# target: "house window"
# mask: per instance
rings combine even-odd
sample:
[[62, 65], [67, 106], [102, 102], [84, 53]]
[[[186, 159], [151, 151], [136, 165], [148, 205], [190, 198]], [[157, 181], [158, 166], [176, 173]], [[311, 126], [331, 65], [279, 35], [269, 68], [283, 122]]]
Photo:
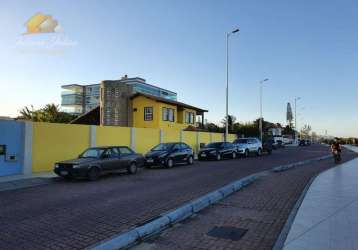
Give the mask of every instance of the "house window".
[[195, 114], [192, 112], [185, 112], [185, 123], [190, 124], [194, 124], [194, 120]]
[[145, 121], [149, 121], [153, 120], [153, 107], [144, 107], [144, 119]]
[[174, 116], [174, 109], [170, 108], [165, 108], [165, 106], [162, 110], [162, 119], [163, 121], [167, 121], [174, 122], [175, 121]]

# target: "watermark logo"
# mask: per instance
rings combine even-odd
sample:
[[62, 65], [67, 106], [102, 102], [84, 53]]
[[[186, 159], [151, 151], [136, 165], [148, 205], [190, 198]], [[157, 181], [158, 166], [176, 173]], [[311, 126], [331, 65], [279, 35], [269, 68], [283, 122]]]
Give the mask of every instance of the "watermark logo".
[[45, 54], [56, 55], [60, 55], [64, 53], [66, 49], [76, 46], [78, 43], [70, 38], [64, 31], [64, 30], [57, 20], [50, 15], [39, 12], [32, 16], [25, 24], [25, 32], [20, 35], [17, 40], [15, 44], [15, 48], [21, 53], [33, 53], [38, 54], [40, 53]]
[[44, 13], [37, 13], [37, 14], [31, 17], [25, 24], [27, 31], [25, 34], [47, 33], [59, 32], [63, 32], [63, 31], [62, 27], [57, 23], [59, 22], [51, 17], [53, 16], [42, 14]]

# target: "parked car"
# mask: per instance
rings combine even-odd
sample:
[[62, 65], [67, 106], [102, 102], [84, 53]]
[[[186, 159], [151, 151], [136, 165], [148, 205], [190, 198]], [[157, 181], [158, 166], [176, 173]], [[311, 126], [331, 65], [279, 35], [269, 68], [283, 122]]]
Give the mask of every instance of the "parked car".
[[263, 152], [268, 152], [266, 153], [270, 155], [271, 154], [272, 154], [273, 149], [273, 145], [274, 141], [273, 139], [268, 139], [264, 140], [262, 144], [263, 148]]
[[306, 145], [308, 145], [308, 146], [312, 144], [311, 141], [312, 140], [306, 140]]
[[144, 166], [144, 157], [140, 154], [138, 154], [126, 146], [112, 146], [108, 147], [95, 147], [89, 148], [79, 155], [77, 159], [62, 161], [55, 164], [54, 171], [57, 175], [68, 179], [72, 178], [85, 177], [91, 180], [97, 180], [102, 174], [125, 169], [131, 174], [135, 174], [138, 168]]
[[293, 140], [292, 136], [286, 135], [284, 135], [282, 136], [283, 140], [283, 144], [285, 145], [289, 144], [293, 144], [294, 142], [294, 138]]
[[200, 150], [198, 154], [198, 158], [199, 160], [210, 159], [220, 160], [224, 158], [230, 158], [235, 159], [237, 155], [236, 149], [234, 145], [232, 143], [228, 142], [213, 142], [215, 143], [210, 143], [205, 146]]
[[238, 154], [243, 155], [247, 158], [250, 154], [254, 153], [259, 156], [260, 155], [262, 154], [263, 150], [263, 146], [261, 142], [258, 138], [239, 138], [241, 139], [236, 139], [233, 143], [235, 146]]
[[187, 144], [178, 142], [172, 143], [163, 143], [159, 144], [150, 150], [145, 156], [145, 164], [148, 168], [155, 165], [166, 166], [168, 169], [179, 163], [185, 163], [189, 165], [194, 164], [194, 156], [193, 149], [189, 146]]
[[301, 139], [300, 141], [299, 139], [299, 146], [307, 146], [308, 145], [306, 140]]

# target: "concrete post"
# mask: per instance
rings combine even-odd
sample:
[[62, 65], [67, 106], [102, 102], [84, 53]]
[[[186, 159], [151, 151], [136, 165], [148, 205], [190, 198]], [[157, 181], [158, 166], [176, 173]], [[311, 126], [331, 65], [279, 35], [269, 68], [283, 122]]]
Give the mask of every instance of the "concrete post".
[[198, 153], [200, 149], [200, 143], [199, 132], [196, 132], [196, 144], [197, 146], [196, 153]]
[[23, 170], [23, 174], [32, 174], [32, 153], [33, 133], [33, 126], [32, 122], [24, 122], [24, 135], [23, 133], [24, 139], [24, 149]]
[[96, 147], [96, 127], [95, 125], [91, 125], [90, 128], [90, 147]]
[[135, 137], [135, 128], [131, 127], [133, 128], [130, 128], [130, 145], [131, 149], [135, 151], [136, 150]]

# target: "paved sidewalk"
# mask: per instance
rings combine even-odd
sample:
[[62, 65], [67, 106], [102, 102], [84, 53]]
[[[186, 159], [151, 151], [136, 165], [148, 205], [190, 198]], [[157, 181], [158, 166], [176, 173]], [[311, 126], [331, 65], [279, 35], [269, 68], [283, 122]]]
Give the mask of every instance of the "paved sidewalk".
[[0, 192], [3, 191], [14, 190], [18, 189], [32, 187], [47, 184], [52, 182], [55, 180], [56, 176], [55, 174], [50, 172], [45, 172], [47, 173], [41, 173], [25, 175], [15, 175], [0, 177]]
[[300, 207], [287, 237], [284, 248], [286, 250], [292, 250], [311, 249], [317, 250], [342, 249], [349, 250], [358, 249], [358, 163], [358, 159], [354, 159], [336, 168], [331, 169], [319, 175], [314, 181], [308, 191]]

